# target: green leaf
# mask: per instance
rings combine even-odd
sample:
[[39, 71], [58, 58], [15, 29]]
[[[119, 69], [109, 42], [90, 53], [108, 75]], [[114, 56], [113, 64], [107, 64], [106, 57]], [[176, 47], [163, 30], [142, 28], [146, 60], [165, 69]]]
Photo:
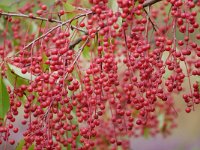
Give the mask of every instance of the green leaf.
[[145, 127], [144, 130], [144, 135], [142, 135], [146, 138], [150, 137], [149, 136], [149, 128]]
[[[73, 18], [78, 14], [74, 11], [75, 9], [75, 7], [71, 4], [68, 2], [64, 4], [64, 9], [66, 13], [65, 15], [64, 15], [66, 20], [68, 20]], [[75, 19], [77, 20], [73, 20], [71, 23], [71, 25], [75, 25], [75, 27], [79, 19]]]
[[75, 10], [75, 7], [68, 2], [66, 3], [64, 3], [63, 7], [64, 5], [64, 9], [66, 12], [70, 12]]
[[[38, 33], [38, 29], [39, 31], [38, 26], [38, 25], [34, 22], [32, 20], [31, 25], [31, 32], [34, 33]], [[37, 35], [36, 34], [36, 36], [37, 36]]]
[[0, 30], [4, 31], [2, 30], [4, 30], [4, 26], [1, 22], [0, 25]]
[[12, 91], [14, 88], [13, 86], [7, 78], [4, 78], [3, 81], [6, 87], [9, 86]]
[[11, 7], [6, 5], [0, 4], [0, 9], [4, 11], [9, 12], [11, 9]]
[[26, 141], [23, 140], [19, 141], [15, 149], [18, 150], [22, 150], [23, 146], [25, 142]]
[[32, 77], [32, 80], [35, 80], [36, 76], [34, 75], [30, 75], [32, 74], [28, 72], [24, 74], [21, 72], [21, 68], [19, 68], [13, 65], [8, 63], [9, 68], [17, 75], [22, 78], [26, 79], [30, 81]]
[[42, 68], [44, 72], [49, 69], [49, 64], [48, 66], [45, 62], [49, 59], [48, 58], [44, 52], [42, 55], [42, 60], [43, 64], [42, 62]]
[[[19, 87], [24, 84], [25, 85], [29, 84], [28, 83], [28, 80], [21, 77], [16, 74], [8, 67], [7, 66], [6, 75], [8, 77], [3, 79], [6, 86], [9, 86], [11, 89], [12, 91], [14, 88], [15, 87]], [[20, 99], [23, 103], [24, 102], [26, 101], [26, 97], [24, 94], [22, 98], [21, 96]]]
[[29, 148], [28, 150], [34, 150], [34, 144], [32, 144]]
[[[16, 147], [15, 150], [22, 150], [25, 143], [25, 141], [23, 140], [21, 140]], [[32, 144], [29, 148], [28, 150], [34, 150], [34, 144]]]
[[8, 67], [7, 68], [6, 74], [7, 78], [7, 79], [9, 82], [10, 83], [5, 82], [8, 84], [11, 84], [13, 88], [14, 87], [18, 87], [22, 85], [23, 84], [27, 85], [28, 84], [28, 80], [25, 79], [20, 77], [16, 74]]
[[109, 5], [114, 12], [117, 12], [118, 10], [118, 6], [117, 1], [113, 0], [114, 1], [109, 1], [108, 5]]
[[82, 54], [82, 55], [85, 59], [90, 60], [90, 47], [86, 46], [85, 46], [83, 51]]
[[158, 119], [159, 123], [159, 129], [162, 129], [164, 125], [165, 115], [164, 114], [160, 114], [157, 119]]
[[[39, 31], [38, 33], [39, 29], [38, 24], [34, 21], [28, 19], [23, 21], [23, 26], [27, 27], [28, 25], [29, 29], [29, 32], [32, 33], [37, 37], [39, 33]], [[43, 23], [44, 25], [46, 24], [44, 23]]]
[[198, 90], [200, 93], [200, 81], [197, 81], [198, 85]]
[[10, 106], [9, 103], [9, 95], [7, 89], [7, 88], [4, 83], [3, 78], [4, 77], [0, 76], [0, 118], [1, 120], [4, 119], [5, 116], [8, 111]]

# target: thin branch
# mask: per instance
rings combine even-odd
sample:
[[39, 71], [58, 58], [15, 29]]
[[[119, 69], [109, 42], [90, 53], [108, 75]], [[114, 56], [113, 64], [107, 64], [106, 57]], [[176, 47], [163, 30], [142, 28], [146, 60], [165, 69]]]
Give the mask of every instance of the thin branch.
[[163, 1], [161, 0], [147, 0], [143, 3], [143, 7], [151, 6], [152, 5], [160, 1]]
[[79, 38], [74, 41], [69, 45], [69, 49], [72, 49], [83, 40], [82, 39], [81, 37]]
[[61, 24], [58, 25], [52, 28], [48, 31], [37, 38], [25, 46], [23, 49], [26, 49], [36, 42], [45, 37], [50, 33], [57, 29], [58, 28], [62, 26], [67, 24], [68, 23], [72, 22], [72, 21], [84, 16], [86, 16], [90, 14], [92, 14], [92, 12], [90, 12], [88, 13], [79, 15], [73, 18], [61, 23]]
[[[13, 17], [17, 17], [26, 18], [38, 20], [51, 22], [56, 23], [63, 23], [61, 20], [51, 19], [40, 17], [35, 16], [31, 17], [28, 15], [17, 13], [12, 13], [4, 12], [0, 12], [0, 15]], [[73, 25], [70, 26], [72, 27], [70, 28], [75, 29], [82, 32], [86, 33], [86, 31], [84, 31], [84, 30], [77, 27]]]
[[[89, 40], [89, 38], [87, 38], [84, 44], [80, 47], [77, 55], [71, 65], [72, 68], [74, 65], [78, 60], [84, 48], [88, 42]], [[69, 73], [67, 72], [65, 76], [64, 75], [64, 79], [66, 79]]]
[[71, 29], [74, 30], [75, 29], [82, 32], [87, 35], [88, 33], [88, 32], [84, 30], [73, 25], [71, 25]]
[[157, 32], [156, 26], [158, 28], [156, 24], [154, 24], [147, 11], [144, 9], [144, 11], [146, 14], [148, 18], [148, 19], [152, 25], [152, 26], [155, 32], [156, 30]]
[[[83, 40], [82, 39], [81, 37], [77, 39], [69, 45], [69, 49], [72, 49]], [[85, 35], [88, 35], [88, 32], [85, 31]], [[98, 32], [101, 28], [98, 28], [97, 31]]]
[[33, 19], [44, 21], [54, 22], [58, 23], [62, 23], [63, 22], [55, 19], [50, 19], [34, 16], [32, 17], [28, 15], [19, 13], [14, 13], [0, 12], [0, 15], [8, 16], [13, 17], [19, 17]]

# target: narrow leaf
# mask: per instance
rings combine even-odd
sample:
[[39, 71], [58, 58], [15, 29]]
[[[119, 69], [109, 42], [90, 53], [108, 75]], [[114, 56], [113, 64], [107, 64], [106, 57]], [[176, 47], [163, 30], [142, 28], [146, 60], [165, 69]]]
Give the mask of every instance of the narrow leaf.
[[68, 2], [66, 3], [64, 3], [64, 8], [66, 12], [70, 12], [75, 10], [75, 7]]
[[158, 117], [159, 125], [159, 129], [163, 129], [162, 128], [164, 124], [164, 120], [165, 118], [164, 114], [160, 114]]
[[9, 95], [6, 87], [3, 81], [3, 77], [1, 76], [0, 76], [0, 119], [3, 120], [6, 114], [9, 109], [10, 105], [9, 107]]
[[11, 9], [11, 7], [4, 5], [0, 4], [0, 9], [2, 9], [4, 11], [9, 12]]
[[82, 54], [83, 57], [88, 60], [90, 59], [90, 47], [86, 46], [85, 46], [83, 51]]
[[17, 75], [22, 78], [26, 79], [30, 81], [32, 77], [32, 80], [35, 80], [36, 76], [34, 75], [30, 75], [32, 74], [28, 72], [24, 74], [21, 72], [21, 68], [19, 68], [13, 65], [8, 63], [9, 68]]

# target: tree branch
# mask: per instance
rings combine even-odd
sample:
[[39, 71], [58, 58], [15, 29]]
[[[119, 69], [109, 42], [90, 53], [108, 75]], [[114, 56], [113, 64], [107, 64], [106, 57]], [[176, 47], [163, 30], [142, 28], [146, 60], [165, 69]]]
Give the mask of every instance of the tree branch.
[[152, 5], [160, 1], [163, 1], [161, 0], [147, 0], [143, 3], [143, 7], [151, 6]]
[[33, 19], [44, 21], [46, 21], [58, 23], [62, 23], [63, 22], [55, 19], [50, 19], [34, 16], [32, 17], [28, 15], [18, 13], [14, 13], [0, 12], [0, 15], [14, 17], [19, 17]]
[[23, 49], [26, 49], [32, 45], [36, 42], [45, 37], [50, 33], [57, 29], [58, 28], [62, 26], [67, 24], [68, 23], [72, 22], [72, 21], [81, 17], [86, 16], [92, 13], [93, 12], [87, 12], [89, 13], [79, 15], [73, 18], [61, 23], [61, 24], [58, 25], [52, 28], [48, 31], [37, 38], [25, 46]]
[[[28, 15], [17, 13], [12, 13], [4, 12], [0, 12], [0, 16], [3, 15], [3, 16], [16, 17], [26, 18], [38, 20], [51, 22], [56, 23], [64, 23], [62, 21], [54, 19], [51, 19], [40, 17], [35, 16], [31, 17]], [[77, 27], [73, 25], [71, 25], [72, 30], [75, 29], [82, 32], [86, 33], [86, 31], [84, 31], [84, 30]]]
[[[25, 46], [23, 49], [26, 49], [32, 45], [36, 42], [43, 38], [53, 31], [62, 26], [68, 23], [70, 23], [70, 22], [83, 16], [85, 16], [92, 13], [93, 12], [85, 13], [87, 14], [82, 14], [64, 22], [63, 22], [59, 20], [53, 19], [49, 19], [35, 16], [31, 17], [28, 15], [16, 13], [14, 13], [0, 12], [0, 15], [8, 16], [21, 17], [26, 18], [35, 19], [43, 21], [46, 21], [58, 23], [60, 24], [52, 28], [44, 34], [34, 40]], [[161, 0], [147, 0], [143, 3], [143, 7], [151, 6], [152, 5], [160, 1], [163, 1]], [[71, 49], [73, 48], [82, 41], [82, 38], [79, 38], [77, 39], [73, 42], [70, 44], [69, 48]], [[72, 29], [76, 29], [87, 34], [87, 32], [83, 31], [84, 30], [78, 28], [74, 26], [71, 26]], [[151, 23], [153, 24], [152, 21]]]

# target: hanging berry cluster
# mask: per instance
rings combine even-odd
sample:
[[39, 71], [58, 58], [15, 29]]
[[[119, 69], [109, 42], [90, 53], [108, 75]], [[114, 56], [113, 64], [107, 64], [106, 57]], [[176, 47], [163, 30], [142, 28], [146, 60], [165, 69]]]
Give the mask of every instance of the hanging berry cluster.
[[10, 134], [19, 133], [19, 129], [15, 122], [19, 122], [16, 118], [23, 110], [23, 117], [20, 121], [24, 127], [23, 136], [24, 143], [23, 150], [33, 147], [37, 150], [45, 149], [49, 150], [67, 148], [82, 150], [94, 149], [110, 149], [114, 150], [118, 148], [129, 149], [129, 137], [139, 137], [147, 134], [154, 137], [158, 132], [168, 136], [176, 125], [176, 119], [178, 111], [178, 107], [175, 103], [177, 95], [186, 103], [186, 112], [188, 113], [195, 109], [195, 105], [200, 103], [199, 77], [200, 73], [200, 39], [198, 14], [200, 10], [200, 2], [191, 0], [87, 0], [76, 0], [72, 1], [60, 0], [47, 4], [41, 0], [36, 3], [29, 1], [21, 4], [15, 14], [3, 9], [0, 12], [2, 26], [0, 51], [1, 77], [1, 91], [0, 107], [1, 111], [0, 132], [0, 144], [16, 144], [15, 140], [10, 138]]

